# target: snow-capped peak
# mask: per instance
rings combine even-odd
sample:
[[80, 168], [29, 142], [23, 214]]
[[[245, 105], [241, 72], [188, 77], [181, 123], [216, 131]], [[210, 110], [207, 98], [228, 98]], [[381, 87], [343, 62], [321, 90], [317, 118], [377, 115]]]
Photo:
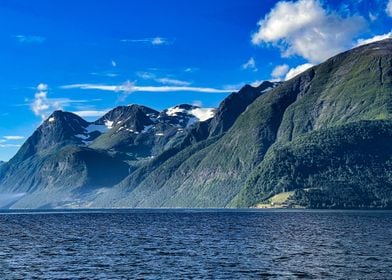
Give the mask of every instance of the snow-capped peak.
[[196, 121], [205, 121], [215, 116], [216, 110], [215, 108], [201, 108], [196, 106], [186, 105], [180, 105], [178, 106], [172, 107], [166, 110], [165, 113], [167, 116], [176, 117], [182, 114], [188, 115], [189, 117], [193, 117], [197, 119]]
[[189, 111], [187, 112], [190, 114], [194, 116], [200, 121], [205, 121], [211, 118], [213, 118], [216, 112], [216, 109], [214, 108], [196, 108]]

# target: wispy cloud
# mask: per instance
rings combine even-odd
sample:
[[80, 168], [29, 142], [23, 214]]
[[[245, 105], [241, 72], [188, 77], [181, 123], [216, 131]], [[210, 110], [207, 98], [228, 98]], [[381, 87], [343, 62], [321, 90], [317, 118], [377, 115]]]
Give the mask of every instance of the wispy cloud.
[[122, 39], [121, 42], [126, 43], [145, 43], [157, 46], [160, 45], [166, 45], [171, 43], [171, 41], [169, 39], [161, 37], [153, 37], [151, 38], [133, 39]]
[[158, 83], [165, 85], [183, 86], [187, 86], [191, 85], [191, 82], [166, 77], [162, 78], [157, 77], [155, 74], [148, 72], [138, 72], [137, 75], [141, 78], [145, 80], [152, 80]]
[[198, 71], [199, 69], [200, 68], [195, 68], [189, 67], [185, 69], [184, 68], [184, 72], [188, 73], [192, 73]]
[[0, 148], [18, 148], [22, 146], [19, 144], [0, 144]]
[[91, 74], [89, 75], [97, 76], [101, 76], [113, 78], [113, 77], [117, 77], [119, 75], [118, 73], [110, 72], [92, 72], [88, 74]]
[[4, 136], [3, 138], [6, 140], [21, 140], [25, 138], [24, 136], [13, 136], [9, 135], [11, 136]]
[[46, 40], [46, 38], [41, 36], [28, 35], [24, 35], [20, 34], [19, 35], [15, 35], [13, 36], [19, 43], [28, 44], [41, 44], [45, 42]]
[[252, 56], [247, 62], [242, 65], [242, 69], [245, 70], [251, 70], [255, 72], [259, 71], [258, 70], [257, 68], [255, 59]]
[[26, 137], [22, 136], [11, 135], [7, 136], [3, 136], [0, 140], [0, 148], [18, 148], [22, 145], [13, 143], [8, 143], [8, 141], [17, 141], [22, 140]]
[[160, 78], [156, 80], [158, 82], [167, 85], [186, 86], [188, 86], [192, 83], [189, 82], [175, 79], [167, 78]]
[[125, 92], [129, 93], [136, 92], [186, 92], [186, 91], [190, 92], [213, 93], [227, 93], [233, 91], [226, 89], [219, 89], [207, 87], [202, 87], [180, 86], [138, 86], [128, 81], [120, 85], [91, 84], [74, 84], [61, 86], [62, 89], [71, 89], [94, 90], [98, 90], [116, 92]]

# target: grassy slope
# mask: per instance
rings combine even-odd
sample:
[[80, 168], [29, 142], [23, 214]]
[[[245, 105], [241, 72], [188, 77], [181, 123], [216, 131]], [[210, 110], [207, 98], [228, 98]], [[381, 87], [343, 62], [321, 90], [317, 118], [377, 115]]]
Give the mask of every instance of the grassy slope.
[[[136, 205], [140, 207], [205, 207], [250, 206], [263, 200], [275, 192], [271, 191], [267, 196], [263, 193], [252, 192], [253, 185], [257, 190], [257, 185], [247, 184], [240, 197], [236, 197], [249, 176], [255, 177], [258, 170], [252, 172], [263, 160], [265, 154], [276, 141], [285, 143], [311, 131], [363, 120], [390, 119], [391, 89], [391, 51], [367, 46], [335, 57], [289, 81], [257, 99], [238, 119], [232, 128], [220, 139], [188, 157], [177, 156], [155, 171], [136, 187], [139, 191], [145, 188], [150, 188], [149, 195], [143, 197]], [[168, 174], [163, 181], [159, 179], [162, 173]], [[252, 202], [242, 198], [246, 196], [253, 197]], [[268, 178], [261, 178], [260, 181], [268, 181]], [[272, 189], [280, 187], [271, 184]], [[134, 196], [130, 191], [129, 196]], [[151, 187], [155, 183], [157, 187]]]
[[278, 193], [303, 189], [311, 189], [306, 192], [297, 193], [296, 199], [298, 203], [308, 207], [342, 208], [369, 207], [392, 207], [392, 145], [392, 121], [362, 121], [317, 131], [298, 137], [294, 141], [287, 143], [278, 143], [269, 151], [264, 160], [253, 173], [250, 177], [242, 191], [236, 199], [234, 205], [242, 207], [256, 204]]

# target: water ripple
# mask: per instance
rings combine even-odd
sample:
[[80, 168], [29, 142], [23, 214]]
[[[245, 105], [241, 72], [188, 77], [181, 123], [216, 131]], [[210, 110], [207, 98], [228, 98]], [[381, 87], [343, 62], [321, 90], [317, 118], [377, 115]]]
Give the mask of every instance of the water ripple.
[[93, 212], [27, 213], [18, 215], [3, 213], [0, 217], [0, 279], [38, 278], [43, 279], [134, 279], [190, 279], [322, 279], [388, 279], [392, 274], [392, 212], [317, 212], [231, 211], [105, 211]]

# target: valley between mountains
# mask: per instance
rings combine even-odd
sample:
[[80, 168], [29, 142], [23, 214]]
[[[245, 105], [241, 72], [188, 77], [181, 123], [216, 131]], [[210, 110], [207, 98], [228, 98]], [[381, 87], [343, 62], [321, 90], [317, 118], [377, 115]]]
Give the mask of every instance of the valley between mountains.
[[115, 108], [94, 122], [89, 122], [70, 112], [56, 111], [38, 127], [9, 162], [0, 163], [0, 208], [124, 208], [197, 207], [202, 208], [287, 207], [354, 209], [391, 209], [392, 203], [392, 38], [341, 53], [285, 82], [264, 82], [257, 87], [246, 85], [239, 91], [231, 94], [216, 108], [201, 108], [192, 105], [182, 104], [160, 112], [141, 105], [122, 106]]

